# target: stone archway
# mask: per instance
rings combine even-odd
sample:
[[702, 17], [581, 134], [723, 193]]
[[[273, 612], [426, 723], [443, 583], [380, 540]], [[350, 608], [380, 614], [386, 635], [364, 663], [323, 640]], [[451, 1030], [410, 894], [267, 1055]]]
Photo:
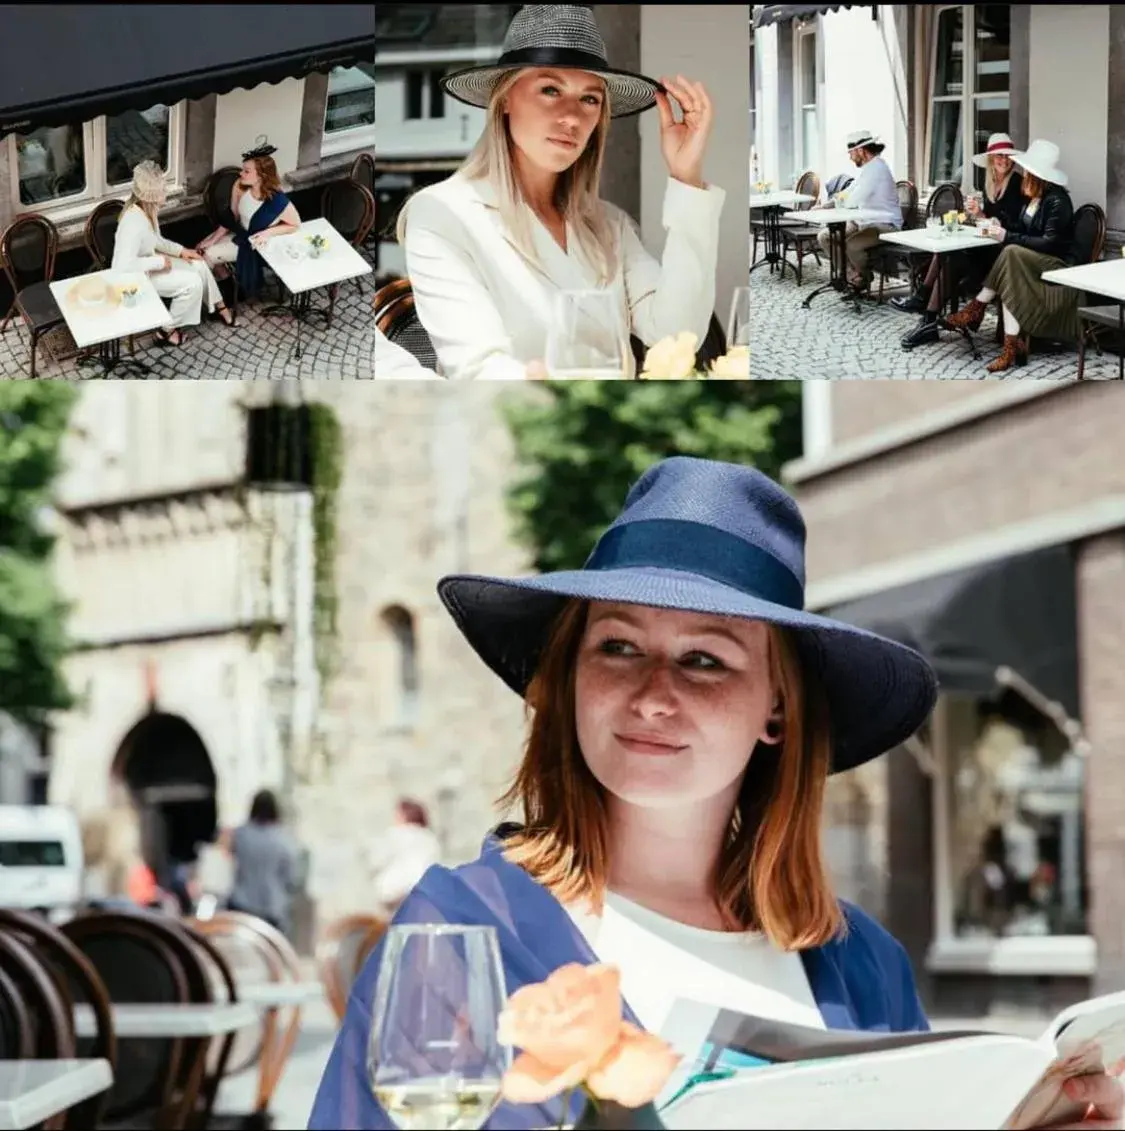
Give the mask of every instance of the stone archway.
[[112, 775], [126, 786], [140, 814], [144, 858], [161, 882], [167, 882], [176, 863], [194, 861], [197, 855], [197, 844], [213, 842], [217, 834], [217, 781], [212, 761], [198, 732], [183, 717], [154, 710], [139, 720], [124, 737], [112, 762]]

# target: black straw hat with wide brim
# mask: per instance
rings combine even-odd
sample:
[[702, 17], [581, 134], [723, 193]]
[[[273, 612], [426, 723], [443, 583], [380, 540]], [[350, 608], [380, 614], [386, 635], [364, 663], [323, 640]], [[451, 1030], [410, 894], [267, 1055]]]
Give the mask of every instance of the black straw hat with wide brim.
[[656, 93], [665, 90], [660, 83], [648, 77], [611, 67], [607, 59], [604, 41], [589, 8], [575, 5], [525, 5], [514, 17], [505, 37], [500, 58], [496, 64], [468, 68], [443, 77], [441, 87], [454, 98], [474, 107], [487, 108], [496, 83], [509, 71], [531, 67], [542, 68], [575, 69], [595, 74], [605, 81], [611, 118], [626, 117], [652, 108], [656, 103]]
[[903, 743], [926, 721], [936, 701], [937, 677], [927, 659], [908, 647], [852, 625], [804, 610], [804, 524], [793, 498], [760, 471], [739, 465], [675, 456], [649, 468], [630, 491], [620, 515], [601, 538], [583, 568], [524, 578], [453, 575], [439, 581], [438, 594], [476, 654], [513, 690], [524, 696], [557, 615], [570, 599], [608, 601], [763, 621], [789, 630], [805, 671], [816, 676], [826, 696], [833, 742], [832, 773], [853, 768]]

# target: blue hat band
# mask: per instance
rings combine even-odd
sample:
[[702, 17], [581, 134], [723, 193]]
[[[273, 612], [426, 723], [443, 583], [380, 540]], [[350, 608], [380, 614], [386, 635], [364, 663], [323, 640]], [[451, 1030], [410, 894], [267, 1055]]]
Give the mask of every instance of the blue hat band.
[[753, 596], [785, 607], [801, 610], [804, 603], [803, 586], [789, 570], [768, 553], [737, 536], [711, 526], [690, 521], [667, 519], [652, 519], [623, 524], [610, 529], [598, 543], [584, 568], [598, 571], [631, 568], [653, 568], [683, 571], [700, 575]]

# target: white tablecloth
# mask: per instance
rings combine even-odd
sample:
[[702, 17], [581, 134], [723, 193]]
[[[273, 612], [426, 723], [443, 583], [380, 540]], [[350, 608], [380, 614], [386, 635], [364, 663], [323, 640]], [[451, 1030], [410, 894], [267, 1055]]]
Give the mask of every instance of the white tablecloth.
[[811, 202], [816, 198], [809, 195], [789, 190], [783, 190], [766, 193], [752, 193], [750, 197], [750, 209], [761, 209], [775, 207], [783, 207], [792, 208], [800, 204]]
[[[265, 243], [261, 250], [262, 256], [279, 277], [291, 294], [298, 294], [372, 273], [373, 268], [326, 219], [318, 218], [304, 222], [296, 233], [272, 238]], [[318, 258], [310, 258], [308, 238], [314, 235], [322, 235], [329, 245]], [[289, 249], [297, 250], [299, 258], [290, 258]]]
[[999, 245], [989, 237], [979, 234], [977, 229], [961, 230], [952, 234], [946, 234], [944, 230], [934, 231], [924, 228], [880, 234], [880, 239], [915, 251], [942, 254], [965, 250], [974, 250], [985, 247], [997, 248]]
[[321, 999], [324, 995], [324, 989], [320, 982], [307, 981], [294, 983], [278, 982], [253, 983], [238, 987], [238, 996], [241, 1003], [245, 1003], [260, 1009], [279, 1008], [305, 1004]]
[[802, 221], [821, 226], [844, 223], [851, 221], [858, 223], [873, 224], [886, 222], [883, 214], [873, 210], [865, 209], [830, 208], [819, 208], [806, 211], [796, 211], [784, 213], [786, 218]]
[[1125, 257], [1116, 259], [1047, 271], [1042, 274], [1042, 280], [1081, 290], [1093, 294], [1106, 297], [1118, 302], [1125, 302]]
[[[217, 1036], [232, 1032], [256, 1023], [260, 1012], [259, 1007], [243, 1002], [235, 1004], [226, 1003], [206, 1004], [149, 1004], [113, 1003], [111, 1007], [116, 1037], [184, 1038]], [[93, 1036], [96, 1032], [93, 1013], [88, 1004], [75, 1007], [76, 1034], [80, 1037]]]

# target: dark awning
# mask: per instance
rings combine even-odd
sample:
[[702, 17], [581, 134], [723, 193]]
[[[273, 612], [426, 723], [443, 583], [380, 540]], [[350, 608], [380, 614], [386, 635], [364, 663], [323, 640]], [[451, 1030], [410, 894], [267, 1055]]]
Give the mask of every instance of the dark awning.
[[754, 24], [755, 28], [762, 28], [772, 24], [811, 17], [828, 12], [855, 7], [872, 7], [874, 17], [876, 5], [870, 4], [836, 3], [824, 3], [820, 4], [785, 4], [759, 5], [755, 7]]
[[375, 59], [374, 4], [316, 4], [304, 5], [244, 5], [142, 4], [134, 6], [86, 4], [0, 5], [0, 136], [153, 106], [267, 83]]
[[1073, 554], [1069, 546], [1062, 545], [985, 563], [874, 594], [826, 610], [830, 616], [894, 639], [919, 651], [935, 666], [943, 689], [992, 698], [1002, 691], [995, 672], [1006, 665], [1048, 698], [1061, 704], [1072, 718], [1078, 718], [1076, 598]]

